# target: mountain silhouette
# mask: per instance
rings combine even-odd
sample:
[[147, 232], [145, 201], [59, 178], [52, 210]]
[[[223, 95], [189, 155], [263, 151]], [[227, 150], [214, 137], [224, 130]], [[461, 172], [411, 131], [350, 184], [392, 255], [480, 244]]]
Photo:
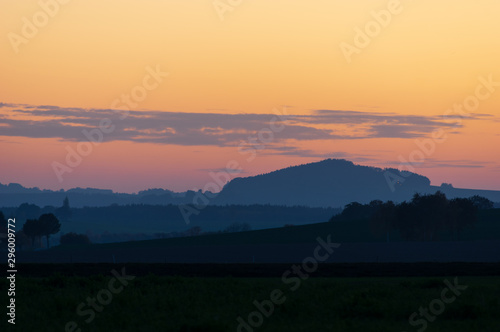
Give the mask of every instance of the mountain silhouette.
[[237, 178], [226, 184], [215, 200], [215, 204], [264, 204], [287, 205], [303, 205], [317, 207], [341, 207], [351, 202], [367, 203], [377, 199], [384, 201], [389, 200], [400, 202], [411, 199], [414, 193], [433, 193], [440, 189], [450, 197], [467, 197], [475, 195], [484, 196], [496, 202], [500, 202], [500, 191], [457, 189], [448, 184], [441, 187], [431, 186], [428, 178], [418, 174], [390, 168], [386, 169], [357, 165], [350, 161], [339, 159], [329, 159], [318, 162], [290, 167], [265, 174], [243, 178]]
[[[398, 203], [412, 198], [415, 193], [434, 193], [439, 190], [446, 194], [447, 198], [481, 196], [500, 203], [500, 191], [464, 189], [458, 189], [449, 184], [438, 186], [431, 186], [429, 178], [412, 172], [358, 165], [343, 159], [327, 159], [319, 162], [289, 167], [260, 175], [234, 179], [227, 183], [217, 195], [205, 193], [210, 205], [226, 205], [230, 204], [241, 205], [264, 204], [290, 206], [331, 207], [338, 208], [355, 201], [364, 204], [376, 199], [384, 201], [391, 200]], [[193, 204], [201, 193], [190, 190], [178, 193], [165, 189], [147, 189], [136, 194], [116, 193], [111, 190], [88, 188], [78, 188], [54, 191], [36, 188], [26, 188], [19, 184], [13, 183], [7, 185], [0, 184], [0, 207], [14, 207], [24, 203], [29, 203], [44, 206], [48, 205], [59, 206], [67, 196], [72, 207], [95, 206], [108, 206], [112, 204], [136, 204], [172, 205]]]

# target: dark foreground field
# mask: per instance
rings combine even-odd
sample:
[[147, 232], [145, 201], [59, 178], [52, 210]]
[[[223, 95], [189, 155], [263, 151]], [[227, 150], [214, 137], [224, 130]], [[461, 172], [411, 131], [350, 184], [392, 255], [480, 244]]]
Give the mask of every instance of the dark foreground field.
[[[425, 326], [427, 331], [486, 331], [497, 332], [500, 325], [500, 281], [499, 264], [422, 264], [322, 264], [308, 276], [295, 273], [291, 264], [275, 265], [211, 265], [167, 264], [145, 265], [19, 265], [16, 283], [16, 325], [1, 330], [14, 331], [217, 331], [384, 331], [422, 331]], [[0, 283], [3, 290], [8, 288], [4, 278]], [[411, 325], [408, 317], [415, 313]]]

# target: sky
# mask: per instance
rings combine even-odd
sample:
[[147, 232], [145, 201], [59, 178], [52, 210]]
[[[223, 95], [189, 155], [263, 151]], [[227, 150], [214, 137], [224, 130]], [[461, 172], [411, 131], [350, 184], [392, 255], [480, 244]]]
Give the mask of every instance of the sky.
[[295, 0], [252, 1], [222, 0], [124, 0], [118, 1], [76, 0], [0, 1], [0, 167], [0, 184], [14, 182], [46, 189], [90, 187], [129, 192], [158, 187], [179, 191], [203, 188], [220, 171], [232, 177], [257, 175], [281, 168], [332, 158], [344, 158], [363, 165], [406, 169], [428, 176], [434, 186], [451, 182], [455, 187], [500, 190], [500, 107], [500, 22], [497, 18], [500, 6], [497, 0], [457, 1], [403, 0], [399, 1]]

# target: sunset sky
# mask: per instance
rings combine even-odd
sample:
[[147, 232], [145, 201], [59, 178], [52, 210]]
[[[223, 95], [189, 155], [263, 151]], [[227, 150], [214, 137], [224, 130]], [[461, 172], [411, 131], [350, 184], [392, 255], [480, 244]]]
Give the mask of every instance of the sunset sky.
[[[430, 178], [432, 184], [451, 183], [456, 187], [500, 190], [500, 25], [498, 0], [455, 1], [407, 0], [396, 1], [298, 0], [244, 1], [183, 0], [69, 0], [0, 1], [0, 183], [16, 182], [25, 186], [49, 189], [92, 187], [132, 193], [154, 186], [179, 191], [202, 188], [210, 179], [209, 173], [223, 170], [234, 160], [241, 170], [228, 170], [234, 176], [247, 176], [328, 158], [344, 158], [359, 164], [383, 167], [405, 167]], [[77, 166], [68, 165], [67, 153], [88, 147]], [[83, 132], [92, 133], [97, 141], [102, 133], [102, 143], [92, 144]], [[58, 175], [54, 165], [62, 165], [72, 170]], [[440, 133], [440, 140], [433, 140], [433, 133]]]

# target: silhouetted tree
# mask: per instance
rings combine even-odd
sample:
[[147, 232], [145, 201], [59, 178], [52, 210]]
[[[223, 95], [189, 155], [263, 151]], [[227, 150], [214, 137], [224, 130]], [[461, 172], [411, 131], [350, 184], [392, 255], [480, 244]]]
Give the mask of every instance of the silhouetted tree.
[[87, 235], [83, 234], [78, 234], [71, 232], [61, 236], [60, 241], [61, 245], [83, 245], [90, 244], [91, 242]]
[[384, 203], [383, 201], [379, 200], [372, 200], [368, 205], [372, 210], [374, 212], [378, 210]]
[[335, 220], [346, 221], [362, 220], [366, 220], [370, 219], [372, 215], [378, 208], [382, 203], [382, 201], [376, 200], [366, 205], [361, 204], [357, 202], [352, 202], [346, 205], [340, 215], [332, 217], [331, 221]]
[[450, 201], [446, 220], [446, 224], [448, 229], [452, 235], [452, 238], [458, 240], [461, 231], [466, 227], [476, 222], [477, 218], [477, 214], [478, 208], [471, 199], [461, 198], [455, 198]]
[[445, 222], [448, 211], [448, 201], [446, 197], [442, 192], [439, 191], [432, 195], [421, 195], [417, 193], [414, 195], [411, 202], [403, 202], [396, 207], [396, 214], [395, 227], [404, 239], [411, 240], [430, 241], [434, 240], [435, 234], [445, 228]]
[[16, 250], [21, 250], [25, 249], [30, 246], [31, 242], [29, 238], [24, 232], [25, 231], [21, 230], [16, 232]]
[[47, 241], [47, 248], [49, 248], [49, 241], [50, 235], [58, 233], [60, 229], [61, 225], [59, 221], [55, 215], [50, 213], [51, 214], [43, 214], [39, 219], [40, 224], [41, 222], [42, 228], [41, 235], [45, 236]]
[[415, 205], [410, 202], [405, 201], [400, 204], [396, 206], [396, 218], [394, 228], [399, 231], [401, 237], [407, 240], [417, 240], [419, 235], [418, 224], [418, 218], [416, 214], [416, 209]]
[[407, 240], [432, 241], [436, 239], [436, 234], [446, 229], [450, 231], [453, 238], [457, 238], [462, 230], [476, 221], [478, 207], [488, 208], [492, 205], [490, 201], [479, 196], [468, 199], [458, 198], [449, 201], [443, 192], [438, 191], [434, 194], [428, 194], [422, 195], [416, 192], [410, 202], [403, 202], [397, 205], [390, 201], [384, 203], [378, 199], [364, 205], [356, 202], [348, 204], [340, 215], [332, 217], [330, 221], [345, 221], [364, 220], [368, 219], [373, 230], [385, 232], [389, 241], [389, 232], [393, 229], [399, 231], [401, 237]]
[[22, 230], [29, 238], [31, 238], [32, 243], [32, 247], [35, 248], [35, 242], [36, 238], [41, 236], [43, 231], [43, 227], [41, 223], [40, 223], [38, 219], [28, 219], [24, 224]]
[[469, 198], [469, 200], [480, 210], [492, 209], [494, 207], [494, 203], [490, 200], [486, 198], [481, 196], [476, 195]]
[[432, 241], [436, 232], [444, 228], [445, 221], [447, 210], [448, 201], [445, 195], [442, 192], [438, 191], [432, 195], [421, 195], [415, 194], [412, 200], [412, 204], [416, 207], [415, 211], [420, 220], [419, 225], [422, 240], [427, 241]]
[[394, 228], [396, 219], [396, 207], [392, 201], [389, 201], [385, 203], [381, 203], [381, 201], [373, 201], [369, 204], [375, 209], [370, 219], [371, 227], [376, 231], [383, 231], [386, 235], [387, 242], [389, 242], [389, 235], [390, 231]]

